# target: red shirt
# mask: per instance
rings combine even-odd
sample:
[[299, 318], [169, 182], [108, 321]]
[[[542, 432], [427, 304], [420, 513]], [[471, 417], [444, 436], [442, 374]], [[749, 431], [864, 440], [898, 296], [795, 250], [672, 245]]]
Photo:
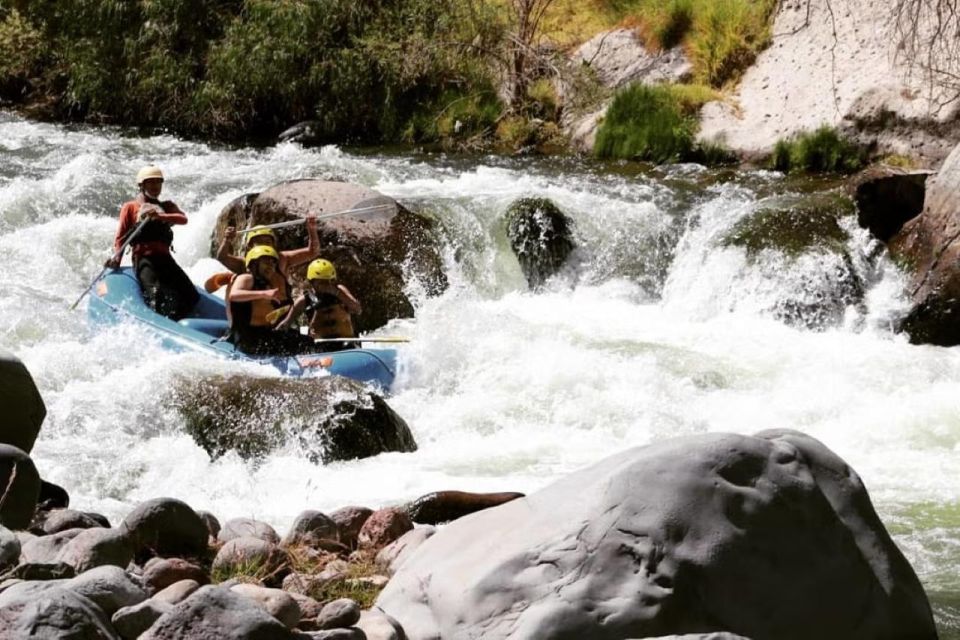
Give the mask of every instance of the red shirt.
[[[114, 243], [115, 252], [119, 249], [127, 235], [139, 224], [138, 215], [140, 208], [145, 202], [144, 196], [141, 194], [134, 200], [124, 203], [120, 211], [119, 224]], [[186, 216], [172, 200], [159, 203], [165, 212], [157, 215], [156, 219], [171, 225], [186, 224], [188, 220]], [[161, 242], [146, 242], [144, 243], [134, 243], [132, 252], [134, 257], [139, 257], [158, 254], [169, 254], [169, 246]]]

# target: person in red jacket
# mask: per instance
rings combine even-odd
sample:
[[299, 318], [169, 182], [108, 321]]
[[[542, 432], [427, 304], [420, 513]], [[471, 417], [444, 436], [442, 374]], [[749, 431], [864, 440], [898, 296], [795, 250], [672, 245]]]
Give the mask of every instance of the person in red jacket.
[[[193, 284], [171, 255], [173, 236], [172, 225], [187, 224], [187, 217], [173, 201], [159, 201], [164, 179], [161, 170], [153, 165], [141, 169], [136, 176], [140, 193], [135, 200], [124, 203], [121, 209], [118, 229], [113, 247], [118, 250], [130, 234], [137, 230], [140, 223], [146, 221], [131, 240], [133, 264], [147, 304], [157, 312], [175, 320], [187, 317], [199, 299], [199, 294]], [[105, 265], [116, 269], [119, 265], [119, 259], [111, 258]]]

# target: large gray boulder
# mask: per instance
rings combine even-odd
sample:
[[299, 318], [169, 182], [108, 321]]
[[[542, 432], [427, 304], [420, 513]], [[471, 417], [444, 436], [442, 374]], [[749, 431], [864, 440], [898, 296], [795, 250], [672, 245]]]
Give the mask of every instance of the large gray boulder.
[[92, 528], [83, 530], [67, 542], [59, 552], [55, 562], [71, 565], [79, 574], [94, 568], [109, 565], [124, 568], [134, 559], [135, 548], [131, 537], [128, 532], [121, 529]]
[[890, 240], [888, 247], [892, 257], [910, 273], [908, 294], [911, 298], [912, 307], [901, 328], [908, 333], [912, 342], [951, 346], [960, 344], [960, 267], [960, 146], [957, 146], [950, 154], [936, 175], [928, 181], [923, 213], [905, 223], [900, 231]]
[[13, 445], [0, 444], [0, 485], [3, 489], [0, 501], [0, 524], [12, 530], [21, 530], [29, 527], [34, 515], [40, 491], [40, 480], [36, 467], [27, 453]]
[[305, 457], [316, 463], [363, 458], [390, 451], [415, 451], [416, 444], [408, 426], [389, 406], [384, 399], [359, 382], [339, 376], [300, 379], [239, 376], [217, 376], [205, 378], [183, 378], [176, 382], [172, 403], [185, 418], [186, 430], [213, 459], [233, 450], [245, 459], [260, 459], [281, 446], [297, 446]]
[[148, 598], [148, 594], [141, 584], [119, 567], [106, 565], [85, 572], [63, 583], [62, 586], [89, 599], [97, 605], [106, 615], [111, 616], [119, 609], [141, 603]]
[[[383, 208], [320, 220], [321, 257], [331, 260], [335, 264], [340, 282], [348, 287], [363, 305], [363, 313], [354, 318], [354, 328], [361, 333], [384, 326], [390, 319], [414, 316], [413, 306], [405, 292], [408, 278], [414, 276], [429, 293], [440, 293], [447, 285], [436, 225], [433, 220], [407, 210], [392, 199], [369, 188], [351, 183], [307, 179], [287, 182], [276, 185], [259, 194], [249, 194], [229, 204], [220, 214], [211, 240], [212, 256], [216, 253], [228, 225], [240, 229], [252, 226], [302, 218], [311, 212], [319, 215], [383, 205]], [[302, 225], [278, 230], [278, 244], [282, 251], [307, 245], [306, 229]], [[302, 280], [306, 269], [305, 264], [293, 275], [295, 280]], [[239, 244], [232, 249], [235, 255], [240, 253]]]
[[20, 359], [5, 350], [0, 349], [0, 413], [3, 417], [3, 427], [0, 431], [0, 443], [11, 445], [27, 453], [31, 452], [46, 414], [45, 406], [33, 379], [30, 373]]
[[260, 607], [253, 605], [247, 598], [222, 587], [206, 586], [200, 589], [159, 618], [139, 639], [144, 640], [290, 640], [294, 636], [284, 625]]
[[16, 589], [9, 589], [0, 594], [0, 637], [13, 639], [28, 638], [32, 640], [62, 640], [66, 638], [81, 640], [119, 640], [106, 615], [88, 598], [60, 586], [41, 583], [30, 583]]
[[423, 543], [403, 564], [377, 600], [377, 605], [401, 623], [410, 640], [457, 637], [615, 640], [723, 630], [753, 638], [841, 638], [852, 639], [937, 638], [930, 607], [918, 579], [882, 525], [857, 474], [819, 441], [794, 431], [766, 431], [753, 436], [710, 434], [680, 438], [629, 450], [569, 476], [528, 497], [457, 520]]

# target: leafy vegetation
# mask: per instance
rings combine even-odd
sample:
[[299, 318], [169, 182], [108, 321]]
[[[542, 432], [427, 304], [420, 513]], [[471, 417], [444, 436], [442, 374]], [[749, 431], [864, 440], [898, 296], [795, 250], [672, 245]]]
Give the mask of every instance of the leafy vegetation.
[[783, 172], [798, 171], [811, 171], [849, 173], [860, 169], [866, 162], [866, 152], [854, 143], [841, 137], [835, 130], [827, 126], [823, 126], [812, 132], [801, 134], [791, 139], [781, 140], [776, 143], [770, 162], [772, 168]]
[[[492, 76], [478, 53], [488, 40], [497, 40], [502, 27], [488, 12], [468, 11], [465, 3], [453, 0], [408, 0], [404, 2], [333, 0], [0, 0], [0, 90], [15, 79], [30, 75], [35, 86], [59, 87], [54, 117], [143, 124], [224, 137], [271, 135], [299, 120], [314, 120], [331, 140], [383, 141], [400, 140], [405, 134], [435, 136], [442, 128], [423, 125], [423, 104], [442, 110], [454, 100], [490, 90]], [[4, 98], [29, 99], [8, 89]], [[33, 64], [42, 55], [48, 55], [48, 65]]]
[[695, 140], [697, 125], [695, 113], [704, 102], [714, 98], [715, 94], [710, 88], [681, 85], [649, 85], [635, 84], [617, 93], [598, 131], [594, 149], [596, 157], [605, 158], [644, 160], [658, 163], [682, 161], [695, 161], [716, 164], [728, 161], [731, 155], [717, 145], [699, 146]]
[[603, 10], [619, 19], [621, 23], [638, 26], [648, 45], [654, 48], [669, 48], [680, 44], [685, 48], [694, 65], [694, 82], [718, 87], [735, 80], [752, 62], [758, 52], [768, 45], [770, 37], [769, 22], [777, 0], [647, 0], [602, 0]]

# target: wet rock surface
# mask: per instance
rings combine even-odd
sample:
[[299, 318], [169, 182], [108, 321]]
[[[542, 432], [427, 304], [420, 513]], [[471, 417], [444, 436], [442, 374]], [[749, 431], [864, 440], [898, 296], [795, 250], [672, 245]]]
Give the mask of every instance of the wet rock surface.
[[388, 451], [415, 451], [416, 444], [408, 426], [389, 406], [385, 400], [357, 382], [338, 376], [309, 379], [232, 377], [181, 380], [174, 394], [174, 404], [187, 420], [186, 430], [214, 459], [231, 450], [248, 459], [259, 459], [283, 445], [296, 444], [311, 461], [318, 463], [369, 457]]
[[574, 248], [571, 221], [553, 202], [545, 198], [522, 198], [511, 204], [506, 213], [507, 235], [529, 286], [533, 289], [539, 289], [547, 279], [559, 272]]

